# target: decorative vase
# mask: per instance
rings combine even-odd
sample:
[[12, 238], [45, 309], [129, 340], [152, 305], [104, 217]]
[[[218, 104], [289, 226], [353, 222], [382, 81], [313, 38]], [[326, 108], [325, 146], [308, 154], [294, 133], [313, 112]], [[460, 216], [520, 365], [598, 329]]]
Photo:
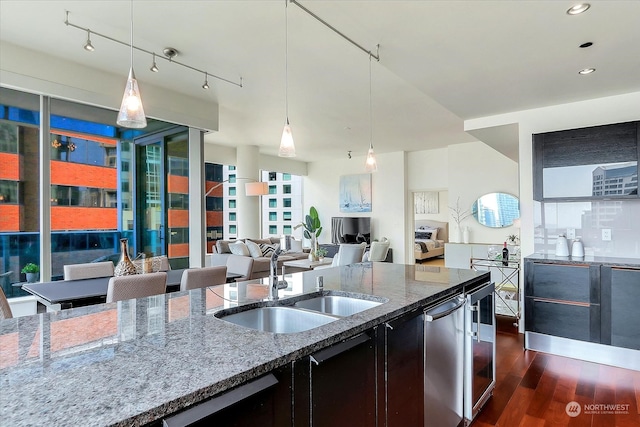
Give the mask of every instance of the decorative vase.
[[121, 256], [119, 261], [114, 270], [114, 276], [134, 275], [138, 273], [137, 272], [135, 266], [131, 260], [128, 253], [128, 239], [124, 238], [120, 239], [121, 249]]
[[469, 233], [469, 229], [466, 225], [463, 229], [463, 243], [468, 244], [469, 242], [469, 237], [470, 239]]
[[449, 242], [454, 243], [459, 243], [460, 239], [459, 234], [460, 234], [459, 225], [455, 224], [453, 224], [450, 231], [449, 238]]
[[317, 251], [318, 247], [316, 235], [312, 233], [311, 236], [311, 247], [309, 255], [309, 260], [313, 262], [317, 262], [318, 260]]

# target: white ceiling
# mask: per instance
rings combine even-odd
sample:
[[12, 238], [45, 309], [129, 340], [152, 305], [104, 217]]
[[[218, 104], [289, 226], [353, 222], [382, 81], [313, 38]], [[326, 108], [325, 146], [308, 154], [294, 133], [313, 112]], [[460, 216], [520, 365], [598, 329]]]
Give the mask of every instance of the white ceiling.
[[[582, 15], [570, 16], [564, 12], [576, 1], [352, 1], [300, 0], [301, 4], [369, 50], [380, 44], [380, 61], [372, 63], [373, 142], [376, 152], [423, 150], [476, 140], [463, 131], [463, 120], [512, 111], [640, 91], [640, 1], [591, 1], [592, 8]], [[276, 154], [285, 117], [285, 0], [241, 1], [135, 0], [135, 45], [160, 53], [167, 45], [180, 50], [179, 61], [236, 82], [243, 78], [242, 88], [209, 77], [210, 91], [201, 88], [205, 76], [158, 59], [159, 73], [150, 73], [151, 57], [136, 53], [136, 72], [143, 94], [145, 82], [220, 103], [220, 129], [205, 136], [205, 141], [225, 145], [258, 144], [262, 153]], [[293, 4], [289, 4], [289, 114], [299, 159], [305, 161], [345, 156], [348, 149], [363, 157], [369, 144], [369, 57]], [[128, 48], [93, 36], [96, 52], [88, 53], [82, 49], [87, 33], [64, 25], [65, 10], [70, 11], [70, 22], [124, 41], [129, 39], [129, 1], [0, 0], [0, 39], [92, 67], [125, 76], [129, 67]], [[596, 67], [596, 73], [581, 77], [577, 72], [584, 67]], [[580, 43], [594, 42], [591, 48], [579, 49]]]

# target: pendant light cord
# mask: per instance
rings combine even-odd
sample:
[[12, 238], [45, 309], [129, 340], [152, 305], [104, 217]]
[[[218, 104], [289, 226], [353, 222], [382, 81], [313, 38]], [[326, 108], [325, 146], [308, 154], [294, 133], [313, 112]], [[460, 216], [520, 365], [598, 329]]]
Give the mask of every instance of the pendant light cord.
[[133, 70], [134, 59], [133, 46], [133, 35], [134, 29], [133, 8], [133, 0], [131, 0], [130, 5], [130, 25], [131, 29], [130, 40], [130, 44], [131, 48], [130, 51], [131, 69]]
[[285, 112], [287, 124], [289, 124], [288, 111], [288, 1], [290, 0], [285, 0]]
[[370, 124], [370, 149], [374, 148], [373, 147], [372, 144], [373, 126], [372, 103], [372, 67], [371, 63], [372, 55], [370, 51], [369, 54], [369, 102]]

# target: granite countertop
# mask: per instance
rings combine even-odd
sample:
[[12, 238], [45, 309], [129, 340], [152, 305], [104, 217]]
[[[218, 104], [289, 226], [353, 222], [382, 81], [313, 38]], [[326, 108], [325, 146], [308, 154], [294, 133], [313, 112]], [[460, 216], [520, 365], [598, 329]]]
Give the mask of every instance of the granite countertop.
[[574, 265], [599, 264], [607, 266], [626, 267], [640, 267], [640, 258], [634, 258], [609, 257], [595, 256], [573, 257], [563, 257], [550, 254], [535, 253], [524, 258], [525, 261], [541, 262], [553, 264], [567, 264]]
[[365, 263], [348, 266], [286, 275], [290, 287], [280, 291], [280, 301], [303, 294], [316, 292], [316, 276], [323, 276], [325, 292], [362, 294], [389, 301], [376, 307], [308, 331], [290, 334], [275, 334], [247, 329], [216, 318], [214, 312], [267, 299], [267, 288], [264, 279], [114, 303], [102, 304], [0, 321], [0, 419], [2, 424], [13, 427], [42, 425], [63, 426], [142, 425], [201, 401], [327, 346], [355, 335], [413, 309], [430, 305], [490, 280], [487, 272], [384, 263]]

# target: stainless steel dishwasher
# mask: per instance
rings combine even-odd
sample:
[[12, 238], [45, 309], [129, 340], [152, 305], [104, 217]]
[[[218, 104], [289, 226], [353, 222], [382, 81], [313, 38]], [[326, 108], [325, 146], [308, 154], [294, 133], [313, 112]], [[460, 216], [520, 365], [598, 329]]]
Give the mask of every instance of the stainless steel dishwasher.
[[424, 426], [445, 427], [454, 427], [461, 424], [463, 417], [463, 401], [464, 341], [464, 311], [465, 299], [462, 295], [448, 300], [431, 309], [425, 311], [424, 320], [424, 360], [425, 365], [424, 392], [425, 399]]

